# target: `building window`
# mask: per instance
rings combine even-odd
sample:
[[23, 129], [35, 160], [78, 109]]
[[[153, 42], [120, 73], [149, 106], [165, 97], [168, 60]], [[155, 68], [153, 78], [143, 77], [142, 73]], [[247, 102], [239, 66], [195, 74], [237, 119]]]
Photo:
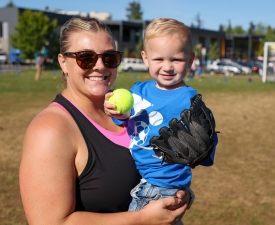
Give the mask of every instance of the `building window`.
[[130, 42], [130, 30], [129, 29], [125, 29], [124, 27], [123, 32], [123, 42]]

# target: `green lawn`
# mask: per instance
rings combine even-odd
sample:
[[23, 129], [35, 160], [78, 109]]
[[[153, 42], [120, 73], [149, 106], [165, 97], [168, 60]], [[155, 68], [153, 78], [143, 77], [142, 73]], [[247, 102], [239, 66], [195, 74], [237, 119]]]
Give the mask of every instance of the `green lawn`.
[[[275, 217], [274, 213], [275, 209], [275, 168], [274, 164], [275, 158], [274, 150], [275, 122], [274, 112], [275, 108], [275, 82], [263, 84], [260, 77], [256, 75], [246, 76], [224, 77], [220, 75], [211, 76], [205, 75], [200, 79], [186, 80], [187, 84], [193, 87], [203, 94], [203, 99], [212, 110], [215, 116], [217, 128], [220, 132], [215, 162], [214, 166], [208, 168], [200, 167], [193, 170], [194, 177], [192, 187], [196, 194], [196, 199], [191, 209], [187, 211], [184, 220], [185, 225], [191, 224], [196, 225], [270, 225], [274, 223]], [[19, 74], [0, 74], [0, 147], [0, 225], [27, 225], [20, 198], [18, 182], [18, 172], [21, 154], [21, 147], [25, 131], [32, 118], [52, 101], [57, 93], [61, 91], [63, 86], [60, 77], [62, 71], [57, 71], [55, 75], [52, 71], [43, 72], [40, 82], [34, 82], [35, 70], [26, 70]], [[113, 88], [129, 88], [136, 82], [151, 79], [148, 73], [120, 73]], [[248, 82], [248, 77], [252, 78], [252, 82]]]

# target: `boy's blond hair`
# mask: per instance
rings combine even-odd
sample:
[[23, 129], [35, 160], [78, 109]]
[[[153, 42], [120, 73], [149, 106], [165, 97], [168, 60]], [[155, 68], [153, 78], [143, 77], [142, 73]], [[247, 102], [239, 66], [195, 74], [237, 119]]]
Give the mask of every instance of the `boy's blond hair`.
[[192, 36], [191, 32], [187, 26], [183, 23], [177, 20], [169, 18], [158, 18], [160, 19], [155, 19], [146, 27], [144, 35], [144, 50], [146, 50], [147, 41], [152, 38], [170, 36], [175, 36], [180, 39], [185, 46], [186, 50], [190, 53], [192, 52]]

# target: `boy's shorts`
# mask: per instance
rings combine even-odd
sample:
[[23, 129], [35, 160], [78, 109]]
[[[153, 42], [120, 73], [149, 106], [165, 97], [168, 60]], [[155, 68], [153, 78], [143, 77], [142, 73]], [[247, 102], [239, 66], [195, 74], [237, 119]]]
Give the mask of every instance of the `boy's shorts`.
[[143, 207], [149, 203], [149, 201], [167, 197], [176, 196], [176, 193], [180, 190], [177, 188], [165, 188], [153, 185], [148, 183], [145, 179], [141, 179], [140, 183], [134, 188], [131, 191], [132, 201], [128, 209], [128, 211], [134, 211], [142, 209]]

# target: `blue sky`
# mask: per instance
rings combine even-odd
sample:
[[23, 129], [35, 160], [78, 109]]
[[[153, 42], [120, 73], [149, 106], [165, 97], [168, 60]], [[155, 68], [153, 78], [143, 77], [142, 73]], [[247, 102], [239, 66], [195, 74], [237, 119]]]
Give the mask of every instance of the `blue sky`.
[[[193, 0], [135, 0], [141, 4], [143, 15], [143, 19], [148, 20], [161, 17], [167, 17], [174, 18], [183, 22], [188, 26], [195, 22], [194, 18], [199, 14], [201, 19], [203, 22], [203, 28], [213, 30], [218, 30], [220, 24], [228, 26], [230, 20], [232, 26], [241, 25], [243, 29], [247, 30], [251, 21], [255, 24], [261, 23], [264, 25], [269, 25], [273, 28], [275, 28], [275, 0], [263, 0], [259, 1], [253, 0]], [[49, 0], [45, 1], [41, 0], [11, 0], [15, 5], [19, 7], [44, 10], [46, 6], [53, 10], [77, 11], [84, 12], [94, 11], [97, 12], [107, 12], [112, 14], [112, 20], [126, 20], [126, 9], [132, 0], [69, 0], [65, 1], [61, 0]], [[0, 7], [4, 7], [10, 0], [0, 0]]]

